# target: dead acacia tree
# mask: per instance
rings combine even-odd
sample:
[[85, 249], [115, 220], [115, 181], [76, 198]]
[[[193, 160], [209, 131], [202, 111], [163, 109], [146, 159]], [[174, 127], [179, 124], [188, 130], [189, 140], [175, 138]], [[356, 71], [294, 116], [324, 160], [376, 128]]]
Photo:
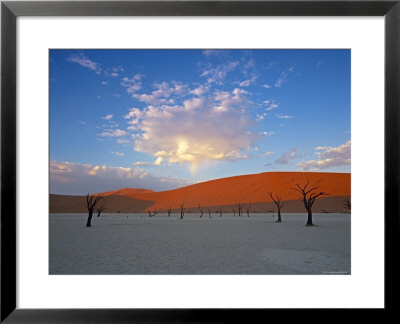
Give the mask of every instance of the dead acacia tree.
[[97, 196], [93, 195], [91, 195], [88, 193], [86, 197], [86, 204], [88, 211], [88, 217], [86, 225], [86, 227], [91, 227], [91, 222], [93, 214], [93, 210], [94, 211], [97, 204], [102, 198], [102, 197], [99, 193]]
[[319, 187], [320, 186], [313, 187], [309, 187], [310, 184], [308, 179], [307, 178], [307, 183], [302, 187], [298, 184], [296, 184], [296, 187], [291, 189], [298, 191], [302, 197], [298, 200], [302, 201], [308, 213], [308, 216], [306, 226], [313, 226], [312, 219], [312, 207], [314, 203], [316, 198], [323, 195], [329, 195], [328, 193], [320, 192], [317, 193], [316, 191]]
[[211, 218], [211, 211], [209, 207], [207, 207], [207, 211], [209, 215], [209, 218]]
[[269, 192], [269, 195], [273, 201], [277, 208], [278, 218], [276, 222], [279, 223], [283, 222], [282, 221], [281, 216], [281, 210], [284, 205], [282, 201], [281, 200], [281, 196], [280, 198], [276, 192], [275, 195], [275, 199], [272, 192]]
[[98, 212], [97, 217], [100, 217], [101, 213], [106, 209], [103, 205], [97, 208], [97, 214]]
[[240, 201], [237, 206], [238, 214], [238, 216], [242, 216], [243, 206], [244, 205], [241, 205]]
[[251, 201], [248, 206], [246, 208], [246, 212], [248, 217], [250, 217]]
[[183, 202], [180, 206], [180, 219], [183, 219], [184, 213], [184, 204]]
[[233, 216], [236, 216], [236, 211], [237, 210], [233, 209]]
[[156, 208], [155, 210], [154, 208], [153, 214], [150, 210], [148, 211], [149, 217], [151, 217], [156, 216], [157, 212]]
[[223, 214], [222, 208], [220, 208], [215, 212], [218, 213], [219, 213], [220, 217], [221, 219], [222, 217], [222, 212]]
[[351, 213], [351, 201], [350, 197], [347, 197], [344, 202], [344, 206], [345, 210], [349, 213]]
[[169, 207], [168, 212], [168, 217], [170, 217], [171, 213], [171, 209], [172, 211], [171, 207]]
[[204, 211], [203, 213], [203, 209], [202, 209], [200, 204], [199, 203], [198, 207], [201, 213], [200, 218], [202, 218]]

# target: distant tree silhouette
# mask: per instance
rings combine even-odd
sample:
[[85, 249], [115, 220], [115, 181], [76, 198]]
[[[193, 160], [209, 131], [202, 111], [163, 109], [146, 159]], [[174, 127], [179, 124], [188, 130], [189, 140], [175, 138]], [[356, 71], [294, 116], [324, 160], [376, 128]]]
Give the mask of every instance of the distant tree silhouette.
[[98, 212], [97, 217], [100, 217], [101, 213], [106, 209], [103, 205], [97, 208], [97, 214]]
[[93, 210], [94, 211], [97, 204], [102, 198], [100, 194], [96, 195], [98, 196], [92, 195], [91, 195], [88, 193], [86, 197], [86, 204], [88, 211], [88, 217], [86, 225], [86, 227], [91, 227], [91, 222], [93, 214]]
[[211, 211], [209, 207], [207, 207], [207, 211], [209, 215], [209, 218], [211, 218]]
[[168, 217], [170, 217], [171, 213], [171, 207], [169, 207], [168, 212]]
[[351, 213], [351, 201], [350, 197], [347, 197], [344, 202], [344, 206], [345, 210], [349, 211], [347, 212], [350, 213]]
[[218, 213], [219, 213], [221, 219], [222, 215], [222, 212], [223, 214], [222, 208], [218, 208], [220, 209], [215, 212]]
[[184, 213], [184, 204], [183, 202], [180, 206], [180, 219], [183, 219]]
[[201, 219], [203, 215], [203, 213], [204, 213], [202, 208], [201, 207], [199, 203], [198, 207], [201, 213], [200, 216]]
[[233, 211], [234, 216], [236, 216], [236, 210], [234, 208]]
[[276, 222], [279, 223], [283, 222], [282, 221], [281, 216], [281, 210], [284, 205], [282, 201], [281, 202], [281, 197], [277, 196], [279, 195], [275, 193], [276, 198], [275, 199], [272, 192], [269, 192], [269, 195], [273, 201], [277, 208], [278, 218]]
[[250, 217], [251, 201], [248, 206], [246, 208], [246, 212], [248, 217]]
[[157, 212], [156, 208], [155, 210], [154, 208], [153, 213], [149, 210], [148, 213], [150, 218], [151, 217], [156, 216]]
[[237, 206], [238, 214], [238, 216], [242, 216], [243, 205], [241, 205], [240, 201]]
[[299, 200], [302, 201], [308, 213], [308, 216], [306, 226], [312, 226], [314, 225], [312, 221], [312, 207], [314, 203], [316, 198], [323, 195], [329, 195], [328, 193], [320, 192], [314, 192], [320, 187], [318, 186], [309, 188], [309, 181], [307, 178], [307, 184], [302, 187], [298, 184], [296, 184], [296, 188], [290, 188], [297, 191], [300, 193], [301, 197]]

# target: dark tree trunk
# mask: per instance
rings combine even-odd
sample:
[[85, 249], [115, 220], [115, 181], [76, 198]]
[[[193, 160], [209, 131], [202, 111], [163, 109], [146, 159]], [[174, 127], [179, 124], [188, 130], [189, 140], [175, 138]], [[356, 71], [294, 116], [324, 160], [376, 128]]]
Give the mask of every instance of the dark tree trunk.
[[100, 217], [101, 213], [101, 211], [99, 211], [97, 215], [97, 217]]
[[91, 223], [93, 212], [94, 211], [89, 211], [89, 213], [87, 221], [86, 227], [91, 227]]
[[276, 222], [279, 223], [281, 223], [282, 222], [280, 209], [278, 209], [278, 218]]
[[312, 219], [312, 213], [311, 209], [309, 210], [308, 211], [308, 217], [306, 226], [313, 226]]

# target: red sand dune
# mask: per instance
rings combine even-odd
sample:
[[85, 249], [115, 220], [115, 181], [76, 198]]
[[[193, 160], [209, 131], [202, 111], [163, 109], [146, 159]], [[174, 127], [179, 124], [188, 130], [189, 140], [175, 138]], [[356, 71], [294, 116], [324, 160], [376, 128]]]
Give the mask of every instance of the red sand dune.
[[184, 203], [185, 208], [196, 207], [200, 204], [206, 206], [234, 205], [238, 203], [259, 203], [271, 202], [268, 192], [276, 193], [281, 196], [282, 200], [298, 200], [300, 194], [291, 188], [297, 185], [304, 186], [309, 179], [310, 186], [320, 186], [317, 190], [329, 193], [329, 197], [340, 196], [351, 196], [351, 174], [347, 173], [300, 172], [267, 172], [265, 173], [237, 176], [213, 180], [163, 192], [154, 192], [150, 190], [125, 188], [125, 189], [102, 193], [102, 195], [106, 196], [110, 195], [127, 197], [139, 200], [151, 201], [155, 203], [148, 209], [166, 210], [171, 207], [173, 209], [179, 208], [180, 204]]

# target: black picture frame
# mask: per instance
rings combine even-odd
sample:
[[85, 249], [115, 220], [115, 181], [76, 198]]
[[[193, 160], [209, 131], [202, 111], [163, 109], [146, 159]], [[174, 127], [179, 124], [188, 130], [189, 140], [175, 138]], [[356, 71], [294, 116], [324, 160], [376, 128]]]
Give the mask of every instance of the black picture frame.
[[[16, 309], [17, 290], [16, 283], [16, 193], [17, 189], [16, 176], [16, 138], [17, 134], [16, 121], [16, 19], [20, 16], [384, 16], [385, 20], [385, 204], [385, 310], [377, 310], [381, 317], [383, 311], [397, 310], [396, 294], [399, 281], [395, 264], [398, 254], [400, 221], [399, 216], [400, 197], [399, 192], [399, 160], [400, 150], [399, 139], [400, 115], [400, 0], [388, 1], [283, 1], [255, 1], [89, 1], [1, 1], [1, 8], [1, 247], [1, 311], [0, 321], [8, 323], [136, 323], [166, 323], [235, 322], [245, 317], [247, 322], [257, 322], [269, 312], [275, 313], [279, 310], [264, 309], [103, 309]], [[311, 315], [305, 310], [297, 311], [298, 320]]]

